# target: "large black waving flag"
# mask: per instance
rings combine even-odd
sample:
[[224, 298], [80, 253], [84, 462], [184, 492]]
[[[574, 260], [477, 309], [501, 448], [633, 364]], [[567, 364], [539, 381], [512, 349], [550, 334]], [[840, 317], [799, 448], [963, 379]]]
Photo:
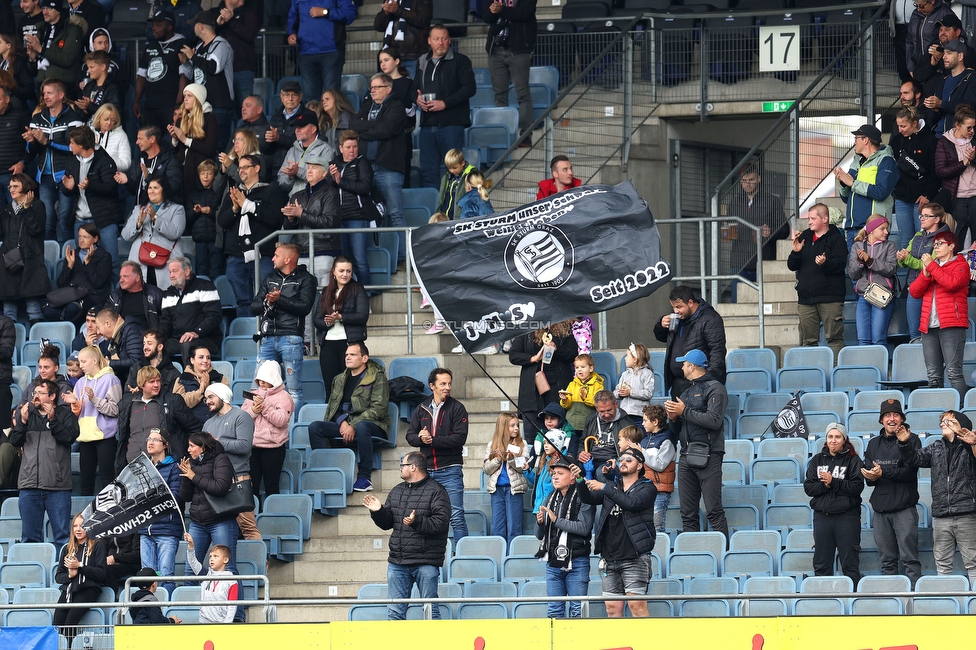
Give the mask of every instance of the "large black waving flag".
[[424, 289], [464, 348], [471, 352], [564, 319], [617, 308], [650, 294], [669, 280], [672, 271], [661, 255], [660, 237], [646, 202], [640, 198], [629, 180], [617, 186], [593, 185], [574, 188], [512, 210], [480, 218], [434, 224], [413, 230], [410, 254]]

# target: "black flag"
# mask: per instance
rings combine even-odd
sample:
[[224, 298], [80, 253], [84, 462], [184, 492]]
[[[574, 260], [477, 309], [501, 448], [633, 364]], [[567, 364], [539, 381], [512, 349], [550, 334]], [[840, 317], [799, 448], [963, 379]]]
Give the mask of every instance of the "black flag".
[[781, 410], [771, 424], [771, 427], [776, 437], [786, 437], [807, 438], [808, 433], [808, 429], [799, 399], [799, 395], [795, 395]]
[[576, 187], [512, 210], [481, 218], [428, 225], [412, 231], [411, 255], [421, 284], [453, 333], [469, 352], [566, 319], [619, 307], [650, 294], [670, 280], [671, 268], [661, 257], [660, 237], [647, 205], [629, 181], [616, 186], [596, 185]]
[[143, 452], [125, 467], [114, 481], [102, 489], [82, 513], [83, 521], [82, 526], [89, 537], [98, 538], [129, 535], [146, 525], [175, 513], [182, 515], [178, 503], [168, 486], [147, 455]]

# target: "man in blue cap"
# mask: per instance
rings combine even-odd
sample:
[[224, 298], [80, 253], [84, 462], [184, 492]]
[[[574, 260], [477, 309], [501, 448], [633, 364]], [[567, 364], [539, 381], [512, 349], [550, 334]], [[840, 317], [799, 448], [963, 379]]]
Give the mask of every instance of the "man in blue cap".
[[673, 430], [678, 432], [681, 449], [677, 475], [683, 532], [700, 531], [699, 502], [703, 497], [707, 516], [713, 530], [720, 531], [728, 538], [729, 533], [722, 500], [722, 464], [724, 453], [724, 416], [728, 401], [728, 394], [724, 385], [709, 374], [707, 356], [701, 350], [693, 349], [675, 360], [682, 363], [682, 370], [686, 380], [691, 384], [677, 400], [668, 400], [664, 405]]

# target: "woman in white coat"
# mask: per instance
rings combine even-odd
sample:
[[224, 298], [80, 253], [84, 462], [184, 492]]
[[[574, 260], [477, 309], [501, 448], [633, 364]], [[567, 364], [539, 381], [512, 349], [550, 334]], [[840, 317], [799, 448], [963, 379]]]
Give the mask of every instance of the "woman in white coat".
[[[149, 200], [145, 206], [135, 206], [122, 232], [123, 239], [132, 242], [128, 260], [139, 263], [148, 282], [157, 286], [163, 291], [170, 287], [170, 281], [165, 260], [182, 257], [180, 238], [185, 228], [185, 214], [183, 206], [168, 200], [167, 195], [169, 191], [161, 177], [153, 176], [148, 180], [147, 193]], [[151, 251], [149, 246], [143, 251], [143, 244], [153, 245], [160, 248]], [[151, 266], [145, 262], [152, 258]]]

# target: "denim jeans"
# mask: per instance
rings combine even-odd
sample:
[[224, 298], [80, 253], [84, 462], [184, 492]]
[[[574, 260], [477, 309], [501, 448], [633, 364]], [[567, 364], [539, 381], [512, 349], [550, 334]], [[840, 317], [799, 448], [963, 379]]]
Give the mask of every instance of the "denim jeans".
[[[41, 300], [38, 298], [28, 298], [23, 300], [25, 301], [29, 320], [42, 320], [43, 316], [41, 306]], [[19, 300], [3, 300], [3, 314], [15, 322], [17, 321], [19, 309]]]
[[407, 70], [407, 74], [411, 79], [415, 79], [417, 69], [418, 65], [418, 60], [415, 59], [411, 60], [405, 60], [401, 59], [401, 65]]
[[868, 302], [863, 296], [859, 296], [857, 301], [856, 314], [856, 323], [859, 345], [887, 345], [887, 332], [894, 309], [894, 300], [890, 301], [886, 308], [879, 308]]
[[917, 204], [903, 201], [895, 199], [895, 216], [902, 247], [906, 246], [910, 238], [921, 229], [920, 222], [920, 213]]
[[[250, 303], [255, 295], [254, 278], [254, 262], [245, 263], [242, 256], [226, 256], [226, 274], [237, 300], [237, 317], [252, 317], [253, 315], [250, 310]], [[262, 256], [259, 261], [261, 280], [273, 271], [273, 264], [270, 256]]]
[[[341, 62], [344, 58], [342, 52], [333, 52], [321, 54], [299, 54], [297, 61], [300, 74], [303, 94], [307, 101], [320, 100], [323, 92], [328, 89], [341, 89]], [[340, 63], [339, 72], [336, 73], [336, 63]]]
[[249, 70], [235, 70], [233, 78], [234, 98], [236, 112], [239, 115], [241, 105], [244, 99], [253, 93], [255, 73]]
[[45, 542], [43, 519], [46, 512], [51, 523], [55, 544], [58, 548], [69, 541], [71, 513], [71, 490], [61, 490], [21, 489], [19, 493], [19, 506], [22, 523], [22, 542]]
[[[559, 568], [550, 566], [546, 566], [546, 595], [551, 597], [574, 596], [586, 596], [588, 588], [590, 563], [587, 555], [572, 559], [573, 568], [567, 572]], [[560, 618], [565, 617], [565, 602], [560, 601], [548, 603], [547, 617], [552, 618]], [[581, 618], [581, 603], [577, 601], [569, 601], [569, 618]]]
[[517, 95], [519, 112], [519, 134], [524, 133], [531, 125], [533, 121], [533, 113], [532, 100], [529, 81], [529, 73], [532, 56], [531, 52], [515, 54], [507, 47], [495, 46], [489, 56], [488, 64], [491, 81], [494, 92], [494, 106], [499, 107], [507, 107], [509, 103], [509, 82], [513, 85]]
[[45, 240], [56, 240], [62, 244], [68, 241], [71, 236], [74, 216], [75, 200], [60, 193], [60, 185], [54, 181], [53, 175], [41, 175], [39, 186], [40, 199], [44, 202], [46, 211]]
[[[175, 560], [180, 540], [173, 536], [155, 535], [140, 535], [140, 552], [142, 566], [154, 569], [162, 576], [174, 576], [175, 570]], [[160, 583], [171, 595], [176, 585], [171, 579]]]
[[[119, 227], [116, 222], [99, 229], [100, 235], [98, 245], [102, 247], [112, 257], [113, 266], [119, 265], [118, 255]], [[81, 221], [75, 221], [74, 230], [74, 240], [77, 242], [77, 238], [81, 225], [88, 223], [94, 223], [94, 219], [88, 219]], [[77, 243], [72, 247], [77, 251]]]
[[463, 495], [464, 488], [463, 483], [463, 473], [461, 464], [445, 468], [429, 471], [429, 475], [444, 487], [449, 496], [451, 504], [451, 524], [454, 531], [454, 540], [455, 546], [459, 540], [468, 535], [468, 530], [464, 514]]
[[302, 371], [304, 350], [304, 341], [302, 336], [274, 336], [262, 338], [258, 352], [258, 362], [269, 360], [274, 360], [283, 364], [286, 389], [294, 402], [294, 413], [298, 413], [303, 403]]
[[922, 348], [929, 387], [942, 387], [944, 374], [948, 376], [951, 387], [959, 392], [962, 401], [968, 388], [963, 371], [963, 359], [967, 328], [960, 327], [938, 328], [930, 328], [928, 333], [922, 334]]
[[[374, 165], [374, 184], [385, 200], [387, 211], [387, 226], [392, 227], [402, 227], [406, 225], [402, 209], [402, 191], [404, 180], [404, 174], [381, 166]], [[397, 263], [405, 259], [406, 240], [405, 232], [399, 232], [398, 239]]]
[[654, 506], [654, 522], [656, 531], [661, 532], [665, 531], [666, 512], [673, 493], [669, 492], [664, 492], [658, 491]]
[[[432, 565], [399, 565], [388, 562], [388, 597], [392, 599], [405, 599], [410, 598], [412, 586], [417, 585], [420, 599], [424, 600], [438, 597], [437, 587], [440, 576], [440, 568]], [[405, 620], [407, 604], [392, 604], [387, 607], [389, 620]], [[432, 604], [432, 619], [441, 619], [438, 604]]]
[[[234, 574], [238, 573], [236, 562], [236, 547], [238, 535], [238, 528], [236, 519], [232, 519], [208, 524], [201, 524], [189, 519], [188, 524], [188, 531], [194, 542], [194, 552], [197, 559], [203, 565], [204, 571], [208, 566], [210, 545], [222, 544], [229, 547], [231, 551], [231, 559], [226, 568]], [[186, 565], [185, 575], [194, 575], [188, 561]], [[185, 583], [189, 585], [199, 586], [199, 583]]]
[[421, 173], [422, 187], [439, 188], [441, 176], [446, 172], [444, 157], [450, 149], [462, 149], [464, 145], [464, 126], [422, 126], [419, 135]]
[[[371, 233], [360, 232], [360, 233], [341, 234], [341, 242], [342, 254], [353, 259], [356, 278], [363, 286], [372, 283], [366, 251], [371, 237]], [[366, 228], [370, 224], [364, 220], [348, 220], [342, 222], [343, 228]]]
[[906, 313], [909, 331], [909, 340], [914, 341], [921, 338], [920, 323], [922, 304], [922, 299], [914, 298], [909, 294], [906, 299]]
[[503, 537], [509, 544], [515, 536], [522, 535], [523, 493], [513, 494], [509, 485], [497, 487], [495, 492], [491, 494], [491, 516], [490, 535]]
[[965, 514], [965, 515], [938, 517], [933, 519], [933, 553], [937, 569], [938, 575], [952, 575], [954, 555], [957, 545], [971, 584], [976, 584], [976, 514]]
[[387, 434], [375, 423], [363, 420], [357, 423], [354, 427], [355, 437], [352, 443], [343, 443], [340, 431], [340, 425], [334, 422], [313, 422], [309, 425], [308, 432], [311, 449], [329, 448], [326, 440], [337, 441], [337, 445], [348, 446], [355, 446], [359, 458], [358, 463], [358, 477], [370, 480], [372, 469], [373, 445], [372, 436], [386, 438]]

